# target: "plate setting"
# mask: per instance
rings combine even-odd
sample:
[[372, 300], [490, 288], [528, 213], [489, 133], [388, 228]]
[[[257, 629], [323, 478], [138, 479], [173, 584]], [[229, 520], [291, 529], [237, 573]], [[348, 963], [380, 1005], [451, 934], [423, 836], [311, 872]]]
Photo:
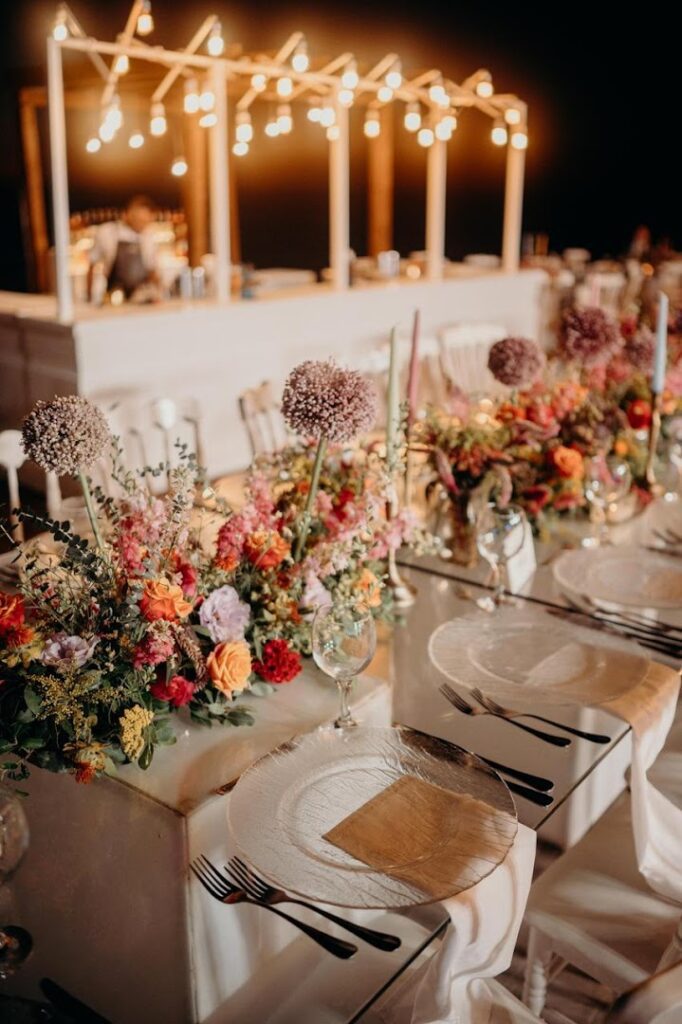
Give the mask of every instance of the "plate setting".
[[615, 605], [669, 609], [682, 607], [682, 568], [664, 555], [639, 547], [627, 546], [565, 552], [555, 563], [553, 569], [555, 580], [562, 589], [586, 596], [593, 600]]

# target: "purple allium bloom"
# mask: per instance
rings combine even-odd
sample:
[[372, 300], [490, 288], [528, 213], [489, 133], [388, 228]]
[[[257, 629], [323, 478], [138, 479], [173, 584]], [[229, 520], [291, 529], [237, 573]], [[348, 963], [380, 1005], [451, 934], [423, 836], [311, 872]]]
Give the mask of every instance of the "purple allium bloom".
[[528, 386], [536, 380], [544, 365], [544, 360], [542, 352], [534, 341], [521, 337], [508, 337], [493, 344], [490, 350], [488, 360], [488, 368], [496, 379], [503, 384], [510, 387]]
[[22, 442], [25, 453], [45, 471], [53, 471], [60, 475], [77, 476], [80, 471], [90, 466], [100, 458], [111, 439], [106, 419], [98, 407], [82, 396], [59, 396], [48, 402], [38, 401], [23, 421], [22, 430], [23, 435]]
[[75, 668], [82, 668], [92, 656], [99, 641], [97, 637], [87, 639], [76, 635], [71, 636], [62, 632], [52, 636], [47, 642], [41, 657], [43, 664], [55, 668], [62, 673]]
[[650, 371], [653, 365], [656, 345], [656, 340], [652, 331], [643, 324], [625, 343], [625, 353], [630, 363], [637, 369], [643, 372]]
[[199, 617], [202, 625], [207, 628], [210, 636], [214, 643], [242, 641], [250, 618], [250, 610], [249, 605], [242, 601], [237, 592], [232, 586], [224, 585], [211, 593], [202, 604], [199, 611]]
[[295, 367], [288, 376], [283, 392], [282, 412], [289, 427], [298, 434], [307, 439], [324, 437], [333, 442], [344, 442], [372, 428], [376, 414], [376, 393], [371, 383], [363, 378], [359, 372], [339, 367], [333, 360], [325, 361], [308, 360]]
[[598, 307], [581, 309], [573, 308], [564, 314], [559, 343], [559, 352], [565, 360], [579, 362], [588, 368], [607, 362], [622, 341], [618, 327], [615, 321]]

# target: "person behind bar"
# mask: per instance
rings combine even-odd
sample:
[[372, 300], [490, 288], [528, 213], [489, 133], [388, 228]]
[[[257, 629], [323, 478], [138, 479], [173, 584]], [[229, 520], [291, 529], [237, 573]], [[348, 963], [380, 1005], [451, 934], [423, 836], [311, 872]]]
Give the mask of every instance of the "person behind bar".
[[129, 200], [120, 220], [105, 222], [97, 227], [93, 246], [90, 252], [90, 296], [95, 301], [92, 270], [98, 265], [106, 280], [106, 289], [109, 293], [122, 292], [126, 299], [147, 295], [149, 290], [144, 286], [151, 286], [153, 290], [158, 281], [156, 242], [151, 228], [155, 215], [154, 203], [146, 196], [136, 195]]

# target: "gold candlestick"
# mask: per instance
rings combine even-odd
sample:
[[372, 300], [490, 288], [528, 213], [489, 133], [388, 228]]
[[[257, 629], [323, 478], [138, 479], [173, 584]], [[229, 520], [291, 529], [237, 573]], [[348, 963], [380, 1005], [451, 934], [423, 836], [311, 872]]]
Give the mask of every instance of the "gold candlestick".
[[652, 417], [649, 431], [648, 450], [648, 455], [646, 467], [646, 481], [647, 489], [655, 496], [660, 496], [665, 488], [656, 480], [655, 469], [658, 443], [661, 431], [662, 393], [654, 393], [652, 397]]

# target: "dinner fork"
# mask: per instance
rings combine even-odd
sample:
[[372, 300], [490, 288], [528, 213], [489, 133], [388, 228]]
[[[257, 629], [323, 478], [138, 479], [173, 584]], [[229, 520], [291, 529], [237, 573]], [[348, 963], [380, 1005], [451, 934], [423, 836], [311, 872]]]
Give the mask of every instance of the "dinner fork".
[[[482, 707], [478, 707], [470, 704], [465, 700], [448, 684], [444, 683], [439, 687], [440, 691], [450, 703], [463, 713], [472, 716], [488, 714], [497, 714]], [[568, 737], [549, 734], [500, 715], [496, 715], [520, 729], [531, 734], [544, 741], [557, 746], [564, 747], [570, 745], [571, 741]]]
[[338, 916], [317, 906], [293, 897], [282, 890], [271, 886], [254, 873], [252, 869], [237, 857], [233, 857], [225, 868], [228, 878], [246, 892], [253, 900], [266, 906], [282, 903], [290, 903], [312, 910], [377, 948], [386, 951], [392, 951], [400, 947], [402, 941], [396, 936], [367, 928]]
[[201, 884], [211, 896], [223, 904], [230, 905], [243, 902], [262, 907], [292, 924], [330, 953], [342, 959], [350, 959], [357, 951], [357, 947], [349, 942], [328, 935], [294, 918], [272, 906], [253, 899], [242, 889], [228, 882], [205, 855], [190, 863], [190, 868]]
[[533, 719], [566, 731], [578, 737], [595, 743], [606, 744], [611, 742], [611, 737], [603, 734], [593, 734], [535, 714], [521, 712], [506, 708], [502, 706], [491, 698], [485, 695], [478, 689], [472, 689], [471, 694], [481, 705], [492, 713], [510, 719], [517, 717], [525, 717]]

